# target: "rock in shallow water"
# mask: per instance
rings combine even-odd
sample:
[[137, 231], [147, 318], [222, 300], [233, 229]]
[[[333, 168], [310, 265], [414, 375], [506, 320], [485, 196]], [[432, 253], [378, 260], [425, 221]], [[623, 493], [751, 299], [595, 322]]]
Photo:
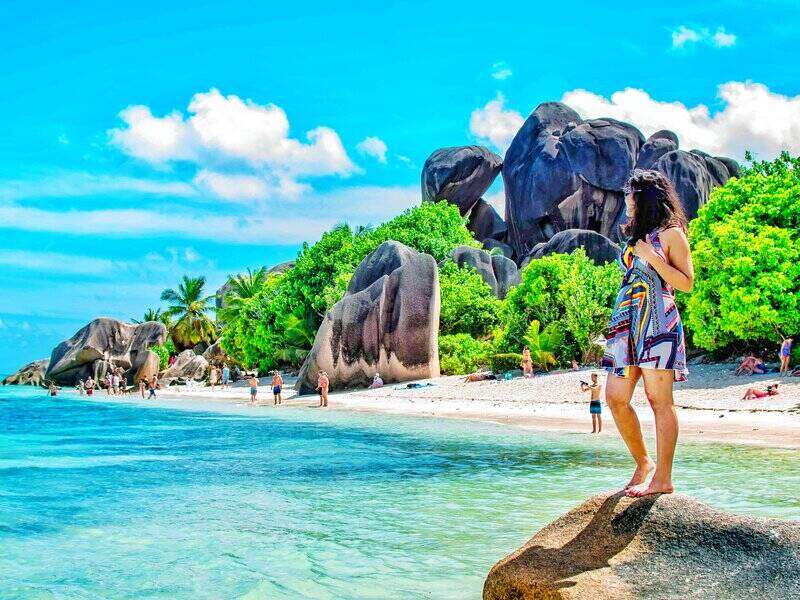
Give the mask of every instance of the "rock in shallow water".
[[24, 366], [15, 373], [6, 377], [2, 381], [2, 385], [28, 385], [39, 386], [44, 385], [45, 377], [45, 373], [49, 364], [49, 359], [43, 359], [31, 362]]
[[595, 496], [542, 529], [521, 548], [497, 563], [491, 570], [484, 584], [483, 600], [505, 600], [560, 599], [591, 600], [639, 598], [779, 599], [800, 597], [800, 522], [743, 517], [720, 511], [687, 496], [676, 494], [632, 499], [609, 493]]
[[440, 296], [437, 264], [430, 255], [420, 253], [398, 242], [389, 241], [382, 244], [362, 261], [353, 276], [345, 296], [327, 312], [317, 333], [314, 344], [299, 373], [296, 389], [302, 394], [314, 392], [319, 371], [327, 371], [332, 390], [368, 385], [377, 371], [386, 383], [439, 376], [438, 339]]

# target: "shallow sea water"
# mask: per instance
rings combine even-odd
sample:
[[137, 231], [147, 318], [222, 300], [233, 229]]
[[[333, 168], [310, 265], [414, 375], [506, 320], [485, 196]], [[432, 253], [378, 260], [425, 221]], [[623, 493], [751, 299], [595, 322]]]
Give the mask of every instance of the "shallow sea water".
[[[443, 598], [479, 598], [485, 575], [493, 563], [525, 542], [536, 530], [592, 494], [617, 486], [628, 477], [632, 466], [621, 442], [613, 437], [542, 434], [488, 424], [293, 408], [278, 410], [197, 402], [160, 402], [157, 407], [133, 400], [110, 402], [102, 396], [89, 400], [64, 395], [52, 400], [36, 389], [0, 388], [0, 598]], [[720, 508], [753, 515], [800, 519], [800, 459], [796, 450], [680, 444], [676, 465], [678, 487]]]

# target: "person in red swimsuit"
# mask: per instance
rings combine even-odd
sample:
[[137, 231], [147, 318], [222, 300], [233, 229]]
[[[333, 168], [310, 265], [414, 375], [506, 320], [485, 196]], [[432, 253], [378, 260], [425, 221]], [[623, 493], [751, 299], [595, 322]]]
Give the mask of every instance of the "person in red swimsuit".
[[778, 384], [767, 385], [766, 391], [751, 387], [747, 389], [742, 399], [747, 400], [761, 399], [770, 396], [774, 396], [778, 395]]

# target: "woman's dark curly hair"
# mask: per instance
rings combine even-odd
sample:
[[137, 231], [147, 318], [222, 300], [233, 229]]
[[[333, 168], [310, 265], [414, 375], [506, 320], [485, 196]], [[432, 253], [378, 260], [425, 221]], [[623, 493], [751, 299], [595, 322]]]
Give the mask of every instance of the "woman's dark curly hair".
[[624, 193], [633, 195], [635, 208], [633, 217], [626, 227], [626, 232], [632, 244], [639, 240], [645, 240], [647, 235], [654, 230], [672, 227], [680, 227], [685, 233], [687, 225], [687, 219], [681, 202], [674, 187], [669, 179], [659, 171], [637, 169], [633, 172], [624, 189]]

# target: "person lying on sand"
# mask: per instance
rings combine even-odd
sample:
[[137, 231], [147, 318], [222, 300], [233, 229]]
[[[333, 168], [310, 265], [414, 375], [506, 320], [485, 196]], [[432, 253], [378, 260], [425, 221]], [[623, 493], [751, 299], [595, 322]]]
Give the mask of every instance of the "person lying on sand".
[[747, 389], [742, 399], [747, 400], [761, 399], [770, 396], [775, 396], [779, 395], [778, 388], [778, 384], [768, 385], [765, 391], [752, 387]]
[[497, 380], [496, 375], [491, 371], [486, 371], [482, 372], [475, 372], [470, 374], [465, 378], [464, 382], [474, 382], [490, 380]]
[[743, 358], [741, 363], [735, 372], [735, 376], [744, 375], [762, 374], [766, 373], [766, 365], [761, 359], [753, 355], [750, 355]]
[[602, 385], [599, 384], [597, 373], [591, 373], [591, 383], [581, 381], [581, 392], [590, 392], [590, 412], [593, 426], [592, 433], [600, 433], [602, 430], [602, 416], [601, 418], [602, 406], [600, 400], [600, 395], [602, 391]]

